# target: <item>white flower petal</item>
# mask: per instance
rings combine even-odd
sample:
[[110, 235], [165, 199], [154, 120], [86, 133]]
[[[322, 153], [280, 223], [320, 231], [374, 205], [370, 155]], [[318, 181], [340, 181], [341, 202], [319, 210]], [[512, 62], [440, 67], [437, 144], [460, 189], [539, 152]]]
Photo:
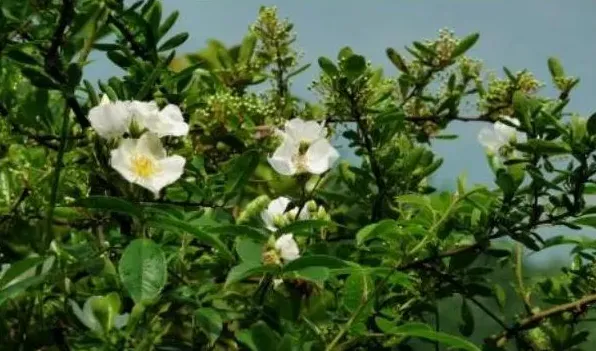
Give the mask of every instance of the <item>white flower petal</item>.
[[136, 151], [138, 154], [150, 156], [157, 159], [162, 159], [166, 157], [166, 151], [162, 144], [161, 140], [159, 138], [156, 134], [148, 132], [143, 134], [138, 140], [136, 147]]
[[139, 178], [136, 183], [149, 190], [158, 196], [160, 191], [165, 187], [177, 181], [182, 176], [186, 160], [182, 156], [174, 155], [173, 156], [167, 157], [158, 161], [158, 172], [150, 177], [144, 178]]
[[118, 148], [111, 151], [110, 163], [111, 167], [115, 169], [118, 173], [128, 181], [133, 183], [137, 180], [137, 175], [133, 171], [131, 161], [132, 156], [135, 152], [138, 140], [134, 139], [123, 139]]
[[300, 257], [299, 253], [299, 249], [297, 244], [293, 238], [293, 234], [284, 234], [276, 240], [275, 247], [276, 250], [279, 251], [281, 258], [286, 262], [294, 260]]
[[144, 118], [144, 126], [152, 132], [157, 134], [159, 137], [170, 136], [184, 136], [188, 134], [189, 130], [189, 126], [184, 121], [181, 110], [175, 105], [169, 104], [163, 110], [146, 114]]
[[283, 279], [275, 278], [277, 279], [273, 279], [273, 283], [274, 289], [280, 288], [279, 287], [282, 283], [283, 285]]
[[490, 152], [496, 154], [500, 148], [503, 144], [501, 139], [491, 128], [485, 127], [479, 132], [478, 137], [478, 141]]
[[516, 134], [517, 134], [517, 130], [514, 128], [501, 122], [496, 122], [494, 125], [494, 130], [495, 132], [499, 137], [501, 139], [506, 143], [515, 138]]
[[286, 122], [284, 128], [286, 133], [293, 139], [298, 143], [303, 142], [311, 143], [326, 136], [326, 131], [324, 127], [320, 124], [314, 121], [305, 121], [299, 118], [295, 118]]
[[130, 317], [128, 313], [125, 313], [114, 317], [114, 326], [118, 329], [120, 329], [126, 325]]
[[103, 95], [100, 101], [99, 105], [106, 105], [111, 103], [111, 101], [108, 96], [107, 94], [103, 94]]
[[306, 160], [306, 167], [309, 172], [315, 174], [321, 174], [330, 169], [339, 158], [339, 154], [335, 148], [325, 139], [319, 139], [310, 146], [305, 154]]
[[102, 328], [101, 325], [95, 316], [93, 312], [92, 304], [94, 300], [101, 299], [101, 296], [92, 296], [87, 299], [84, 305], [82, 311], [79, 307], [74, 301], [70, 300], [69, 301], [76, 317], [86, 326], [90, 329], [97, 332], [101, 332]]
[[297, 168], [293, 160], [298, 154], [299, 148], [298, 144], [294, 143], [287, 139], [275, 150], [272, 156], [268, 158], [268, 162], [275, 171], [283, 175], [289, 176], [293, 175], [297, 172]]
[[128, 108], [128, 104], [124, 102], [118, 101], [111, 103], [103, 103], [92, 108], [89, 112], [88, 118], [92, 127], [101, 138], [110, 139], [119, 137], [126, 133], [130, 124], [131, 118]]
[[288, 198], [282, 196], [275, 199], [270, 202], [267, 208], [261, 212], [261, 218], [269, 230], [273, 231], [277, 229], [274, 222], [276, 217], [283, 214], [291, 200]]

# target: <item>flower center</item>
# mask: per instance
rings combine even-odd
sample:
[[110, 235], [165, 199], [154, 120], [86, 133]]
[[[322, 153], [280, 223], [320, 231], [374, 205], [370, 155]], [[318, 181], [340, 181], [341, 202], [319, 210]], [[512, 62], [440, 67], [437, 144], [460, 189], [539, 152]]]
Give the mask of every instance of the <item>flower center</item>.
[[294, 156], [293, 155], [292, 160], [296, 167], [296, 170], [298, 174], [307, 172], [307, 168], [306, 166], [307, 162], [305, 154], [300, 153]]
[[132, 164], [133, 172], [138, 176], [142, 178], [147, 178], [153, 175], [157, 172], [157, 167], [153, 159], [144, 155], [137, 155], [132, 157]]

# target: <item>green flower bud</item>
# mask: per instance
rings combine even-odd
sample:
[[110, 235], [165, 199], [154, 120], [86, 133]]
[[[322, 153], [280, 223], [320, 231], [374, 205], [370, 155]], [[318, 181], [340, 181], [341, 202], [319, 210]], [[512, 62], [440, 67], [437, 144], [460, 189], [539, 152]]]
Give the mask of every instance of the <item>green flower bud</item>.
[[267, 195], [262, 195], [249, 202], [246, 206], [243, 212], [238, 216], [237, 220], [237, 224], [247, 223], [251, 219], [259, 215], [267, 206], [271, 200]]

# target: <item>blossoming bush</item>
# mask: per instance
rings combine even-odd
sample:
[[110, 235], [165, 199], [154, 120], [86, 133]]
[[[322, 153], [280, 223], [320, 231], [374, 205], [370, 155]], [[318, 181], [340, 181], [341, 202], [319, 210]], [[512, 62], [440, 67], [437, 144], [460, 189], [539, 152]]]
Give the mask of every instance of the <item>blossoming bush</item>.
[[[174, 51], [189, 35], [169, 33], [180, 13], [163, 14], [160, 1], [139, 1], [129, 6], [117, 1], [75, 0], [23, 1], [5, 0], [0, 4], [0, 261], [0, 333], [4, 350], [496, 350], [579, 350], [589, 337], [588, 310], [596, 301], [595, 240], [578, 235], [543, 238], [538, 230], [549, 225], [580, 230], [596, 225], [595, 209], [586, 198], [595, 192], [596, 117], [583, 118], [566, 109], [578, 79], [567, 75], [556, 58], [547, 61], [558, 96], [538, 95], [542, 84], [528, 71], [486, 75], [480, 62], [465, 55], [478, 39], [478, 33], [459, 38], [443, 29], [437, 39], [414, 43], [404, 50], [387, 49], [387, 56], [397, 70], [388, 75], [346, 46], [333, 58], [319, 57], [318, 68], [300, 62], [292, 24], [279, 18], [274, 8], [263, 8], [241, 43], [229, 47], [213, 39], [199, 52], [183, 54]], [[454, 121], [484, 123], [478, 146], [486, 149], [488, 165], [494, 173], [495, 184], [469, 185], [463, 176], [454, 181], [456, 191], [438, 191], [429, 179], [443, 164], [429, 146]], [[523, 261], [524, 253], [541, 251], [563, 244], [572, 246], [570, 262], [555, 276], [525, 279]], [[102, 52], [126, 73], [94, 82], [84, 79], [91, 52]], [[304, 101], [290, 90], [292, 78], [308, 69], [320, 72], [311, 87], [319, 101]], [[342, 159], [330, 138], [341, 132], [357, 160]], [[499, 285], [493, 277], [504, 271], [516, 272], [510, 282]], [[448, 316], [456, 325], [441, 324]]]

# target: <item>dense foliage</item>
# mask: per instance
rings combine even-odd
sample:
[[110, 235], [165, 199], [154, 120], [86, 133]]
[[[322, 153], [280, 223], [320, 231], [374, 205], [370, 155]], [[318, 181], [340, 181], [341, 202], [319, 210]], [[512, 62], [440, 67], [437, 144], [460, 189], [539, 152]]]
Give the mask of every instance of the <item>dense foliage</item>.
[[[579, 80], [566, 74], [557, 58], [547, 60], [558, 97], [539, 95], [542, 84], [528, 71], [486, 74], [480, 62], [465, 55], [480, 37], [476, 33], [460, 38], [442, 29], [437, 39], [412, 43], [403, 53], [388, 47], [386, 54], [397, 70], [389, 77], [349, 47], [341, 48], [335, 58], [318, 58], [319, 75], [310, 88], [320, 99], [307, 102], [291, 93], [292, 77], [315, 67], [301, 61], [292, 24], [279, 18], [275, 8], [264, 7], [240, 44], [229, 47], [214, 39], [199, 52], [180, 55], [174, 51], [190, 35], [169, 33], [179, 13], [163, 14], [159, 0], [139, 1], [130, 6], [116, 0], [3, 0], [0, 4], [0, 281], [0, 332], [3, 349], [12, 350], [471, 350], [580, 350], [589, 336], [585, 316], [596, 298], [595, 240], [578, 236], [543, 239], [537, 231], [550, 225], [577, 229], [596, 225], [596, 207], [588, 206], [587, 196], [596, 192], [596, 115], [585, 119], [565, 109]], [[454, 138], [442, 133], [452, 121], [483, 123], [478, 146], [486, 149], [488, 164], [495, 176], [495, 185], [469, 186], [463, 176], [454, 181], [456, 192], [438, 191], [428, 179], [443, 163], [429, 147], [436, 138]], [[572, 259], [553, 277], [525, 280], [523, 254], [564, 244], [573, 246]], [[101, 51], [126, 74], [89, 83], [84, 74], [92, 51]], [[340, 131], [359, 161], [348, 163], [328, 141]], [[472, 337], [476, 326], [488, 320], [500, 329], [493, 334]], [[438, 321], [456, 318], [459, 330], [447, 332]], [[509, 272], [507, 280], [493, 279], [495, 270]]]

